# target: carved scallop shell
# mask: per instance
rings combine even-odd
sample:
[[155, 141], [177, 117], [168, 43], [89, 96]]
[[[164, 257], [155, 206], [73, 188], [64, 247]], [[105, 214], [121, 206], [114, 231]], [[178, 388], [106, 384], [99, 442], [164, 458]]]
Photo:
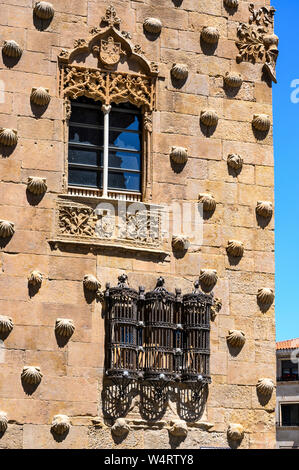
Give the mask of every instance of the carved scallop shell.
[[257, 384], [256, 387], [258, 393], [265, 396], [271, 396], [273, 392], [275, 386], [272, 380], [268, 378], [261, 378], [263, 379], [259, 379]]
[[244, 429], [242, 425], [241, 424], [231, 423], [228, 428], [227, 433], [228, 438], [231, 440], [236, 441], [240, 441], [243, 439], [244, 435]]
[[39, 271], [35, 270], [31, 272], [28, 278], [28, 284], [34, 286], [38, 286], [40, 287], [42, 283], [43, 279], [43, 275]]
[[6, 413], [2, 411], [0, 411], [0, 433], [4, 433], [7, 430], [8, 426], [8, 418]]
[[273, 209], [272, 202], [268, 201], [258, 201], [257, 203], [256, 210], [257, 214], [265, 218], [271, 218], [273, 213]]
[[85, 274], [83, 281], [84, 286], [87, 290], [94, 291], [94, 292], [100, 289], [101, 285], [99, 281], [96, 278], [96, 277], [90, 274], [86, 275]]
[[48, 20], [52, 18], [53, 18], [55, 12], [53, 7], [51, 3], [43, 1], [42, 1], [35, 3], [34, 11], [35, 15], [39, 18], [44, 20]]
[[49, 89], [43, 88], [44, 87], [39, 87], [37, 88], [32, 88], [31, 94], [30, 98], [32, 103], [39, 106], [46, 106], [50, 103], [51, 98], [49, 94]]
[[265, 114], [254, 114], [252, 122], [253, 127], [257, 130], [262, 131], [264, 132], [269, 130], [271, 126], [271, 121], [269, 116]]
[[225, 7], [226, 5], [228, 8], [235, 9], [237, 8], [239, 4], [239, 0], [224, 0]]
[[55, 434], [62, 435], [68, 432], [71, 426], [70, 420], [68, 416], [66, 415], [59, 414], [54, 416], [52, 421], [51, 428], [51, 429]]
[[170, 156], [175, 163], [182, 164], [187, 162], [188, 158], [188, 151], [186, 148], [182, 147], [177, 147], [173, 146], [171, 150]]
[[14, 234], [15, 230], [14, 228], [14, 224], [15, 223], [4, 220], [0, 220], [0, 238], [6, 238], [10, 237]]
[[188, 72], [188, 67], [186, 64], [178, 63], [176, 64], [174, 64], [171, 70], [171, 74], [174, 75], [172, 76], [178, 80], [183, 80], [187, 78], [188, 76], [189, 70]]
[[201, 113], [200, 119], [202, 123], [208, 127], [214, 127], [217, 125], [218, 121], [218, 117], [217, 113], [213, 110], [202, 110]]
[[243, 164], [243, 160], [240, 155], [234, 154], [229, 154], [227, 158], [227, 162], [228, 166], [234, 169], [234, 170], [238, 170], [242, 168]]
[[236, 240], [231, 240], [229, 241], [226, 249], [228, 254], [229, 255], [233, 257], [239, 257], [243, 256], [244, 252], [244, 247], [243, 242]]
[[13, 40], [8, 40], [10, 41], [4, 41], [3, 46], [3, 53], [8, 57], [17, 58], [21, 57], [22, 53], [23, 53], [22, 49], [19, 45], [18, 43]]
[[209, 44], [216, 44], [218, 41], [220, 36], [219, 32], [217, 28], [211, 26], [207, 26], [202, 29], [201, 36], [204, 41]]
[[4, 145], [5, 146], [14, 146], [17, 144], [18, 140], [18, 135], [17, 130], [13, 129], [5, 128], [1, 128], [0, 131], [0, 144]]
[[218, 278], [217, 271], [213, 269], [201, 269], [200, 272], [199, 280], [200, 284], [201, 284], [207, 287], [214, 287], [217, 282]]
[[75, 326], [72, 319], [66, 319], [58, 318], [56, 321], [55, 328], [55, 332], [60, 336], [70, 338], [73, 334], [75, 330]]
[[272, 304], [274, 300], [274, 290], [271, 288], [259, 288], [257, 296], [258, 300], [261, 304], [268, 305]]
[[0, 315], [0, 333], [8, 333], [12, 331], [14, 324], [13, 326], [13, 322], [11, 318], [7, 316], [4, 316]]
[[188, 433], [188, 428], [186, 422], [182, 420], [176, 420], [172, 422], [172, 426], [169, 428], [169, 432], [172, 436], [179, 437], [186, 437]]
[[40, 195], [46, 192], [47, 190], [46, 178], [31, 176], [28, 177], [27, 186], [28, 190], [32, 193], [36, 195]]
[[227, 86], [233, 88], [240, 88], [242, 84], [243, 80], [241, 74], [236, 72], [227, 72], [225, 76], [224, 77], [224, 81]]
[[174, 250], [179, 251], [187, 250], [190, 245], [188, 238], [182, 235], [173, 235], [172, 240], [172, 246]]
[[22, 380], [27, 383], [32, 385], [36, 385], [40, 383], [42, 379], [43, 375], [40, 371], [40, 367], [32, 366], [25, 366], [23, 369], [21, 376]]
[[148, 17], [150, 18], [146, 18], [144, 22], [144, 28], [147, 32], [155, 34], [157, 34], [161, 31], [162, 27], [162, 23], [159, 18]]
[[229, 334], [227, 337], [227, 341], [231, 346], [235, 347], [240, 348], [244, 345], [246, 340], [245, 335], [246, 334], [242, 331], [236, 330], [231, 330], [230, 329]]
[[210, 194], [206, 193], [202, 193], [200, 194], [199, 195], [199, 202], [203, 204], [203, 210], [207, 212], [211, 212], [215, 210], [216, 206], [216, 202], [215, 197]]
[[115, 435], [120, 437], [125, 435], [129, 432], [131, 428], [130, 427], [127, 423], [126, 419], [122, 418], [118, 418], [114, 424], [111, 429], [113, 433]]

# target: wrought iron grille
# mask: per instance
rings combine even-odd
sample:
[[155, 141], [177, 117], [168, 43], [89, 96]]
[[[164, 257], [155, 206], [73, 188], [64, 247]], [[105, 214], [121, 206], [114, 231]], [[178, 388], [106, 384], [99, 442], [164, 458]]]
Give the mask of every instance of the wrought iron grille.
[[146, 293], [144, 288], [140, 287], [138, 292], [127, 285], [127, 275], [121, 275], [117, 287], [111, 288], [108, 283], [105, 294], [106, 304], [106, 374], [114, 378], [141, 379], [151, 382], [170, 382], [179, 381], [205, 384], [210, 382], [209, 369], [210, 347], [210, 308], [213, 303], [213, 295], [203, 294], [199, 289], [199, 283], [195, 282], [195, 288], [193, 292], [182, 297], [180, 289], [176, 289], [176, 294], [168, 292], [164, 286], [164, 279], [160, 277], [154, 290]]

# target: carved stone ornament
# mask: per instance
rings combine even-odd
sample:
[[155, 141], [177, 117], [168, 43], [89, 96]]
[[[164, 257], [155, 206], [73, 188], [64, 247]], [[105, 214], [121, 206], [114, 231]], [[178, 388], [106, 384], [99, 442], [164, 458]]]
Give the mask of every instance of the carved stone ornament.
[[16, 145], [18, 141], [18, 135], [17, 130], [13, 129], [5, 128], [0, 128], [0, 144], [1, 144], [5, 146], [12, 147]]
[[39, 87], [37, 88], [32, 88], [30, 99], [31, 99], [31, 102], [38, 106], [46, 106], [50, 103], [51, 98], [49, 94], [49, 89], [43, 88], [44, 87]]
[[251, 14], [249, 20], [249, 24], [241, 23], [237, 30], [238, 41], [236, 43], [239, 50], [239, 54], [237, 57], [237, 62], [246, 61], [254, 63], [259, 62], [264, 63], [264, 68], [270, 79], [276, 83], [276, 73], [275, 68], [278, 55], [278, 45], [279, 39], [273, 32], [273, 28], [275, 9], [272, 7], [262, 7], [257, 10], [254, 8], [254, 4], [249, 4], [249, 10]]
[[21, 376], [22, 380], [28, 384], [33, 385], [37, 385], [41, 382], [43, 375], [40, 371], [40, 367], [32, 366], [25, 366], [23, 369]]
[[0, 220], [0, 238], [6, 238], [10, 237], [14, 234], [15, 230], [14, 228], [14, 224], [15, 223], [4, 220]]
[[218, 42], [220, 35], [218, 29], [214, 27], [210, 26], [206, 27], [205, 27], [202, 29], [201, 36], [204, 41], [209, 44], [215, 44]]
[[10, 333], [13, 329], [13, 322], [11, 318], [7, 316], [0, 315], [0, 333]]
[[203, 124], [208, 127], [213, 127], [217, 126], [218, 121], [218, 117], [217, 113], [213, 110], [204, 110], [202, 111], [201, 112], [200, 119]]
[[231, 240], [229, 241], [226, 249], [228, 254], [229, 255], [233, 257], [242, 257], [244, 253], [244, 247], [243, 242], [236, 240]]
[[115, 422], [111, 429], [112, 432], [115, 436], [120, 437], [127, 435], [131, 428], [130, 427], [127, 423], [126, 419], [122, 418], [118, 418]]
[[[120, 60], [121, 56], [125, 54], [122, 50], [120, 42], [115, 42], [113, 36], [108, 36], [107, 40], [101, 39], [100, 46], [99, 56], [102, 63], [108, 66], [112, 66], [117, 64]], [[93, 51], [97, 52], [96, 45]]]
[[56, 434], [61, 435], [66, 434], [70, 429], [71, 425], [69, 417], [66, 415], [59, 414], [54, 416], [52, 422], [51, 427], [51, 431]]
[[222, 307], [222, 300], [218, 298], [215, 298], [214, 301], [213, 305], [211, 307], [211, 320], [214, 321], [216, 319], [217, 315], [220, 311]]
[[18, 43], [13, 40], [7, 40], [9, 41], [4, 41], [2, 50], [4, 54], [8, 57], [15, 58], [20, 58], [22, 54], [22, 49], [18, 44]]
[[243, 82], [243, 80], [241, 74], [236, 72], [227, 72], [224, 77], [224, 81], [227, 86], [231, 88], [240, 88]]
[[56, 321], [55, 327], [55, 331], [58, 335], [66, 338], [70, 338], [73, 334], [75, 330], [75, 326], [72, 319], [66, 319], [58, 318]]
[[239, 170], [242, 168], [243, 164], [243, 160], [240, 155], [236, 154], [229, 154], [227, 158], [227, 162], [228, 166], [235, 170]]
[[265, 218], [271, 219], [273, 213], [273, 209], [272, 202], [268, 201], [258, 201], [257, 203], [256, 210], [257, 214]]
[[257, 130], [263, 132], [268, 132], [271, 126], [271, 121], [269, 116], [265, 114], [254, 114], [252, 122], [253, 127]]
[[28, 191], [36, 195], [40, 195], [46, 192], [47, 190], [46, 178], [30, 176], [28, 178], [27, 185]]
[[175, 63], [177, 64], [173, 64], [171, 71], [172, 76], [176, 79], [179, 80], [185, 80], [188, 76], [189, 71], [187, 65], [182, 63]]
[[188, 238], [183, 235], [173, 235], [172, 240], [172, 246], [175, 251], [184, 251], [188, 249], [190, 245]]
[[271, 288], [260, 288], [258, 291], [257, 298], [260, 303], [264, 305], [270, 305], [273, 303], [274, 299], [274, 290]]
[[32, 286], [40, 287], [42, 283], [43, 279], [43, 275], [37, 270], [35, 270], [31, 272], [28, 278], [28, 284]]
[[231, 423], [228, 428], [227, 433], [228, 439], [234, 441], [240, 441], [243, 439], [244, 435], [244, 429], [242, 425], [241, 424]]
[[186, 163], [188, 159], [188, 151], [186, 148], [182, 147], [172, 147], [170, 155], [172, 159], [175, 163], [182, 164]]
[[246, 334], [242, 331], [236, 330], [230, 330], [228, 335], [226, 339], [227, 339], [228, 344], [236, 348], [240, 348], [244, 345], [246, 340], [245, 335]]
[[43, 1], [39, 1], [41, 2], [37, 2], [34, 7], [34, 12], [37, 17], [44, 20], [48, 20], [52, 18], [53, 18], [55, 12], [53, 7], [51, 3]]
[[216, 206], [216, 201], [213, 195], [206, 193], [203, 193], [199, 194], [199, 202], [203, 204], [203, 210], [207, 212], [211, 212], [215, 210]]
[[224, 5], [228, 7], [228, 8], [235, 9], [237, 8], [239, 4], [239, 0], [224, 0]]
[[144, 22], [144, 29], [148, 32], [154, 34], [159, 34], [162, 29], [162, 23], [159, 19], [150, 17], [148, 18], [146, 18]]
[[0, 433], [4, 433], [7, 430], [8, 426], [8, 418], [6, 413], [2, 411], [0, 411]]
[[257, 393], [264, 396], [269, 397], [271, 397], [272, 394], [275, 387], [275, 386], [272, 380], [268, 378], [261, 378], [260, 380], [259, 378], [257, 385], [256, 384]]
[[213, 269], [201, 269], [200, 272], [199, 280], [200, 284], [206, 287], [212, 288], [216, 285], [218, 278], [217, 271]]
[[101, 288], [101, 284], [100, 283], [94, 275], [88, 274], [89, 275], [85, 275], [83, 281], [84, 287], [88, 290], [95, 292], [99, 290]]
[[188, 428], [186, 422], [182, 420], [175, 420], [171, 423], [171, 427], [169, 428], [169, 432], [172, 436], [177, 437], [186, 437], [188, 433]]

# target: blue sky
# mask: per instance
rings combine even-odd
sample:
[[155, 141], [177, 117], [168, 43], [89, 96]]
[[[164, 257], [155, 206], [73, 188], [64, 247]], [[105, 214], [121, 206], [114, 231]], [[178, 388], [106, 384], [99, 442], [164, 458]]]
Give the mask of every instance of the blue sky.
[[[299, 298], [297, 298], [299, 291], [299, 189], [299, 59], [298, 51], [299, 41], [299, 0], [273, 0], [272, 4], [276, 8], [275, 23], [275, 33], [280, 37], [279, 48], [280, 52], [277, 65], [277, 71], [278, 85], [273, 85], [274, 131], [275, 179], [276, 255], [276, 333], [277, 341], [299, 337]], [[298, 79], [297, 105], [291, 102], [291, 94], [294, 90], [291, 86], [292, 81]]]

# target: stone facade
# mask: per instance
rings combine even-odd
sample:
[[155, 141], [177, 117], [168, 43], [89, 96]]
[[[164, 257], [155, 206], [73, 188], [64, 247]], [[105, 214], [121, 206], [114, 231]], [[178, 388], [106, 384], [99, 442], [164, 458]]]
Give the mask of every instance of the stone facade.
[[[256, 296], [261, 288], [274, 289], [274, 220], [255, 213], [258, 201], [274, 202], [273, 184], [272, 101], [271, 85], [275, 68], [275, 46], [271, 21], [263, 20], [263, 14], [272, 19], [269, 0], [256, 0], [253, 13], [249, 2], [240, 0], [237, 8], [231, 8], [222, 0], [165, 0], [162, 6], [155, 0], [52, 0], [54, 18], [42, 19], [34, 12], [34, 0], [4, 0], [1, 6], [1, 42], [12, 40], [17, 43], [19, 57], [0, 54], [0, 127], [13, 131], [1, 141], [0, 220], [14, 223], [2, 226], [12, 234], [0, 239], [0, 314], [12, 318], [13, 330], [1, 331], [0, 410], [8, 415], [8, 428], [0, 434], [0, 448], [188, 448], [211, 447], [275, 448], [275, 392], [266, 400], [261, 400], [255, 388], [259, 379], [266, 377], [276, 382], [274, 304]], [[143, 201], [159, 210], [161, 204], [198, 202], [199, 194], [211, 194], [216, 202], [215, 211], [204, 212], [203, 242], [199, 248], [192, 245], [181, 255], [172, 252], [171, 239], [160, 239], [160, 232], [149, 240], [141, 234], [136, 243], [107, 234], [108, 221], [99, 227], [99, 213], [94, 220], [94, 210], [99, 200], [83, 194], [68, 194], [66, 168], [67, 103], [61, 85], [61, 65], [71, 50], [86, 46], [91, 30], [95, 33], [111, 2], [121, 23], [121, 44], [135, 44], [130, 57], [146, 68], [152, 84], [145, 94], [151, 114], [145, 121], [147, 169]], [[154, 420], [148, 419], [139, 395], [133, 396], [125, 415], [127, 429], [120, 437], [111, 430], [115, 420], [105, 417], [105, 406], [120, 406], [103, 386], [105, 347], [105, 329], [100, 295], [88, 296], [83, 285], [84, 276], [91, 274], [99, 280], [102, 292], [107, 282], [114, 286], [120, 273], [127, 273], [130, 287], [153, 290], [158, 276], [164, 276], [169, 291], [178, 287], [184, 292], [190, 292], [202, 269], [215, 269], [219, 278], [213, 292], [223, 305], [211, 325], [211, 383], [204, 409], [184, 426], [172, 422], [182, 419], [175, 396], [170, 396], [161, 416]], [[249, 56], [239, 57], [240, 22], [249, 28], [263, 22], [268, 40], [260, 40], [261, 57], [253, 64]], [[72, 335], [61, 345], [54, 331], [57, 319], [69, 319], [75, 327]], [[20, 379], [24, 367], [38, 367], [43, 377], [30, 388]], [[51, 433], [53, 418], [63, 414], [71, 423], [68, 432], [61, 437]], [[246, 341], [242, 348], [233, 348], [226, 342], [230, 330], [244, 331]], [[182, 167], [177, 168], [169, 156], [174, 146], [186, 149], [188, 158]], [[231, 257], [226, 251], [230, 240], [243, 242], [242, 257]], [[32, 194], [27, 186], [34, 176], [42, 179], [43, 194]], [[43, 88], [42, 99], [51, 98], [45, 106], [37, 106], [31, 99], [32, 90]], [[240, 441], [228, 440], [227, 433], [231, 423], [239, 424]], [[217, 42], [206, 42], [201, 33], [204, 27], [212, 27]], [[38, 270], [43, 279], [36, 285], [27, 284], [29, 276]], [[229, 155], [240, 155], [242, 164], [232, 168], [227, 161]], [[158, 21], [144, 23], [148, 17], [159, 19], [163, 28], [155, 33], [148, 32], [148, 28], [160, 28]], [[94, 67], [94, 61], [81, 61], [77, 57], [76, 66]], [[179, 80], [172, 75], [173, 64], [184, 64], [175, 70], [184, 78]], [[126, 61], [122, 61], [118, 69], [124, 74]], [[95, 224], [103, 236], [94, 237]]]

